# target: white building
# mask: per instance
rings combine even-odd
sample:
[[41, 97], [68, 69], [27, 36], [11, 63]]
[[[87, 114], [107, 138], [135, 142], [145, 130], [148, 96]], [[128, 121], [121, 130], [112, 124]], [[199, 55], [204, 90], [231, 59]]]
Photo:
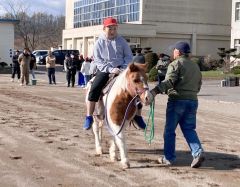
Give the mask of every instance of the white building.
[[14, 47], [14, 25], [19, 22], [18, 20], [6, 19], [0, 19], [0, 55], [0, 62], [6, 62], [7, 64], [11, 64], [12, 62], [12, 58]]
[[66, 21], [65, 30], [63, 30], [63, 49], [77, 49], [85, 56], [92, 56], [93, 46], [98, 36], [102, 31], [102, 20], [106, 17], [112, 16], [118, 19], [119, 25], [119, 34], [123, 35], [130, 44], [140, 47], [152, 47], [153, 52], [158, 52], [170, 53], [169, 46], [180, 40], [188, 41], [191, 45], [193, 55], [201, 56], [210, 54], [217, 58], [217, 48], [222, 47], [229, 48], [230, 44], [231, 22], [231, 3], [227, 0], [169, 0], [66, 0]]
[[236, 48], [237, 50], [237, 54], [239, 54], [240, 52], [240, 0], [232, 0], [232, 18], [231, 41], [231, 48]]

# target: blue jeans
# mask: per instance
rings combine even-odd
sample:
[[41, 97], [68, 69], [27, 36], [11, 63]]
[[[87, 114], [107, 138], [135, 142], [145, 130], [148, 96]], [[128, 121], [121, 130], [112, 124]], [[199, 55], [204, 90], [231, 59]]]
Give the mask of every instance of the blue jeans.
[[55, 85], [56, 84], [55, 75], [55, 68], [47, 68], [48, 72], [49, 84], [52, 84], [52, 81]]
[[197, 134], [195, 130], [196, 128], [196, 116], [198, 105], [198, 101], [194, 100], [169, 100], [167, 104], [166, 115], [166, 121], [164, 133], [164, 154], [166, 159], [170, 161], [175, 161], [176, 157], [175, 152], [175, 138], [176, 136], [175, 131], [178, 124], [179, 124], [182, 132], [191, 150], [192, 156], [195, 157], [199, 155], [203, 150], [199, 139]]
[[35, 79], [35, 72], [32, 68], [32, 70], [30, 70], [31, 76], [32, 74], [32, 79]]

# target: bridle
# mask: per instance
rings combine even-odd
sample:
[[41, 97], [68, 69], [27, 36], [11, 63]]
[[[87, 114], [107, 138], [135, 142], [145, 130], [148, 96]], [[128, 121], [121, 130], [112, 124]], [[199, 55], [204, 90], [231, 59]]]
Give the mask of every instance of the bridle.
[[133, 86], [134, 85], [129, 83], [128, 85], [128, 89], [134, 93], [131, 95], [139, 95], [140, 98], [141, 94], [150, 89], [149, 88], [149, 87], [147, 83], [145, 82], [143, 77], [141, 77], [140, 80], [143, 84], [144, 85], [142, 89], [138, 89]]

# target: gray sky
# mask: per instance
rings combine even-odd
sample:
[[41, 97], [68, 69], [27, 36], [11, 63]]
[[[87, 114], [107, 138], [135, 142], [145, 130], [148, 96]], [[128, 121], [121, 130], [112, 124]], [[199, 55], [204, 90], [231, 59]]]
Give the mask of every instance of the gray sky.
[[[23, 3], [30, 8], [30, 11], [31, 13], [36, 12], [42, 12], [55, 15], [65, 15], [65, 1], [67, 0], [24, 0]], [[1, 15], [5, 12], [5, 8], [3, 8], [7, 6], [6, 4], [10, 1], [6, 0], [0, 0], [0, 15]], [[18, 6], [18, 3], [22, 0], [14, 0], [15, 5]]]

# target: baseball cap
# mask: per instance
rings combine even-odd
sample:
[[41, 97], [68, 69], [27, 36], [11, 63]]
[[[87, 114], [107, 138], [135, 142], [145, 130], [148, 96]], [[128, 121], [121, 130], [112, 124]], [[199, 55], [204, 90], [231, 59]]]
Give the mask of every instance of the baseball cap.
[[105, 19], [104, 18], [103, 25], [106, 27], [115, 25], [119, 25], [117, 23], [117, 20], [115, 18], [109, 17]]
[[178, 49], [181, 53], [186, 54], [191, 53], [191, 50], [189, 44], [186, 42], [180, 41], [176, 43], [171, 47], [174, 49]]
[[145, 64], [145, 57], [142, 55], [138, 55], [134, 56], [132, 61], [135, 63], [144, 64]]

